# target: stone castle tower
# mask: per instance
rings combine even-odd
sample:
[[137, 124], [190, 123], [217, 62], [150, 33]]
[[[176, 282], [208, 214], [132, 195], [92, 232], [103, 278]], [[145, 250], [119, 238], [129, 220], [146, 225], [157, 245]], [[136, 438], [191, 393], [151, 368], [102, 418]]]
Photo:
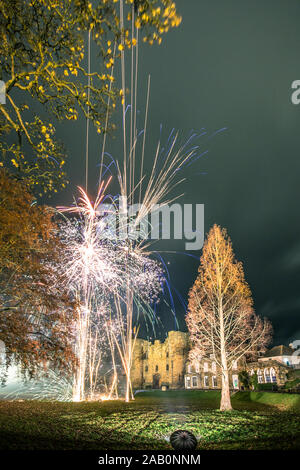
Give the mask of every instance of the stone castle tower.
[[134, 389], [157, 389], [164, 386], [170, 389], [184, 388], [184, 378], [186, 362], [188, 358], [189, 344], [189, 340], [188, 333], [177, 331], [169, 331], [167, 338], [163, 343], [156, 339], [153, 344], [147, 340], [139, 339], [136, 340], [133, 356], [131, 375], [132, 385]]

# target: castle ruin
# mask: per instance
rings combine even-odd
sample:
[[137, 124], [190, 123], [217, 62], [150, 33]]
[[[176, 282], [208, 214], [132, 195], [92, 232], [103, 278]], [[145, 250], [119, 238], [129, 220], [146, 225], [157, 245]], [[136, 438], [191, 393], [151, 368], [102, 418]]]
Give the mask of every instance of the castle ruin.
[[170, 389], [184, 388], [184, 378], [186, 363], [188, 358], [189, 346], [189, 338], [188, 333], [177, 331], [170, 331], [164, 343], [156, 339], [153, 343], [143, 339], [136, 339], [131, 373], [132, 385], [134, 389], [159, 389], [163, 387]]

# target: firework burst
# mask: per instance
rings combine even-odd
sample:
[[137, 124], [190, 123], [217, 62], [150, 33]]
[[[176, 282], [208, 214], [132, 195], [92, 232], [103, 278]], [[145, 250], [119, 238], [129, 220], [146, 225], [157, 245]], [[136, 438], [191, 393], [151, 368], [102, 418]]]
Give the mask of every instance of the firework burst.
[[[169, 203], [181, 195], [168, 199], [170, 191], [183, 181], [180, 170], [198, 158], [199, 146], [188, 147], [195, 135], [184, 145], [178, 147], [178, 134], [172, 132], [164, 149], [159, 141], [154, 155], [150, 173], [146, 173], [144, 163], [150, 91], [150, 76], [148, 82], [144, 127], [142, 131], [137, 130], [137, 93], [138, 47], [139, 43], [138, 30], [134, 25], [135, 12], [133, 7], [132, 12], [132, 36], [137, 46], [131, 49], [131, 61], [135, 66], [135, 74], [132, 66], [130, 78], [131, 104], [127, 108], [126, 101], [125, 47], [121, 48], [121, 66], [123, 109], [123, 162], [115, 161], [116, 176], [119, 186], [119, 195], [112, 199], [112, 204], [127, 210], [128, 205], [138, 204], [139, 208], [132, 228], [132, 220], [123, 227], [125, 236], [120, 239], [114, 237], [114, 219], [109, 215], [99, 215], [105, 199], [105, 193], [111, 178], [104, 182], [103, 178], [110, 165], [104, 163], [106, 136], [105, 131], [101, 155], [99, 187], [95, 203], [91, 202], [86, 192], [81, 187], [78, 202], [74, 207], [62, 207], [60, 211], [74, 214], [76, 218], [70, 221], [67, 217], [62, 227], [62, 238], [65, 242], [65, 280], [78, 305], [74, 325], [77, 339], [76, 352], [78, 359], [77, 373], [74, 380], [73, 400], [83, 400], [86, 396], [87, 381], [90, 393], [95, 395], [98, 376], [104, 352], [109, 347], [113, 369], [113, 382], [108, 397], [117, 389], [117, 379], [116, 352], [118, 353], [126, 378], [125, 400], [129, 401], [133, 396], [130, 379], [134, 345], [138, 331], [134, 320], [140, 315], [153, 315], [152, 305], [157, 304], [164, 282], [164, 273], [161, 263], [155, 260], [148, 239], [151, 226], [143, 224], [144, 234], [137, 240], [132, 240], [129, 230], [139, 228], [155, 206]], [[124, 0], [120, 0], [120, 23], [124, 25]], [[130, 108], [129, 139], [127, 135], [126, 110]], [[123, 47], [126, 37], [121, 37], [121, 43]], [[108, 101], [106, 125], [108, 121], [109, 105]], [[142, 140], [141, 146], [138, 145], [140, 136]]]

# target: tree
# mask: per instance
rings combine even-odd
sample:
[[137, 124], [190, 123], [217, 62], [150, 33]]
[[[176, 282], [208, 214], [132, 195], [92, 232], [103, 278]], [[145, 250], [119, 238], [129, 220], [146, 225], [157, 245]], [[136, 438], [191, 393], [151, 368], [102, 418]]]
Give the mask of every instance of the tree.
[[60, 265], [61, 245], [57, 235], [57, 228], [52, 219], [53, 212], [49, 208], [36, 205], [34, 199], [23, 185], [14, 178], [9, 176], [5, 170], [0, 170], [0, 340], [4, 341], [7, 365], [14, 359], [21, 365], [24, 371], [32, 375], [39, 371], [41, 366], [50, 365], [57, 368], [70, 370], [70, 366], [74, 365], [72, 322], [74, 311], [74, 303], [70, 302], [69, 298], [62, 281]]
[[254, 375], [253, 373], [250, 377], [250, 384], [253, 390], [257, 390], [258, 388], [258, 378], [257, 373], [258, 372], [254, 371]]
[[245, 390], [249, 390], [251, 385], [251, 378], [247, 370], [243, 370], [239, 372], [238, 377], [240, 382], [244, 388]]
[[186, 319], [192, 342], [191, 359], [196, 359], [202, 356], [212, 355], [221, 370], [222, 388], [220, 410], [231, 410], [229, 374], [233, 361], [239, 361], [241, 358], [257, 354], [260, 350], [264, 350], [271, 338], [271, 324], [266, 320], [262, 320], [254, 313], [251, 293], [248, 285], [245, 280], [242, 263], [235, 260], [231, 242], [225, 229], [221, 229], [218, 225], [213, 225], [204, 244], [197, 278], [189, 294], [188, 313]]
[[[64, 147], [55, 139], [55, 128], [52, 122], [40, 116], [45, 106], [47, 114], [58, 119], [76, 120], [80, 112], [94, 123], [99, 133], [104, 130], [107, 112], [115, 106], [115, 102], [120, 93], [113, 85], [114, 78], [111, 71], [115, 60], [125, 48], [130, 48], [136, 46], [136, 39], [130, 39], [131, 16], [134, 15], [136, 29], [142, 28], [145, 32], [144, 39], [150, 43], [161, 40], [161, 35], [180, 23], [174, 3], [170, 0], [143, 0], [136, 2], [132, 0], [120, 1], [127, 4], [128, 15], [125, 19], [126, 24], [120, 21], [119, 0], [97, 0], [91, 2], [84, 0], [5, 0], [0, 2], [0, 80], [5, 81], [6, 90], [6, 105], [0, 104], [0, 165], [16, 173], [19, 178], [26, 178], [32, 190], [37, 191], [41, 195], [65, 186], [67, 180], [63, 168], [66, 157]], [[85, 63], [87, 57], [86, 42], [88, 31], [95, 46], [99, 52], [99, 62], [95, 68], [88, 73]], [[108, 97], [111, 105], [108, 110]]]

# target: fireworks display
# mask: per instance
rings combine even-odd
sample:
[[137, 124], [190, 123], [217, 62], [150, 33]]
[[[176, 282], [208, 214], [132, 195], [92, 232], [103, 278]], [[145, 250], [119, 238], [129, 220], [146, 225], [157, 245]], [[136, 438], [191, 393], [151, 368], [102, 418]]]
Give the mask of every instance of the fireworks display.
[[102, 216], [98, 216], [98, 210], [103, 200], [106, 185], [102, 183], [96, 201], [93, 205], [81, 188], [78, 205], [69, 208], [63, 207], [59, 211], [77, 214], [75, 218], [65, 218], [60, 225], [61, 238], [64, 244], [64, 278], [71, 294], [77, 305], [74, 323], [76, 342], [75, 350], [78, 361], [77, 371], [74, 378], [73, 401], [80, 401], [95, 395], [99, 374], [103, 360], [109, 358], [113, 366], [113, 380], [109, 391], [111, 395], [117, 384], [117, 373], [115, 351], [119, 354], [127, 379], [130, 394], [130, 372], [133, 344], [132, 340], [133, 318], [134, 312], [147, 311], [146, 305], [156, 302], [163, 282], [163, 270], [158, 262], [150, 258], [139, 246], [132, 243], [128, 239], [118, 242], [103, 237], [104, 222]]
[[[137, 129], [137, 78], [138, 60], [139, 30], [135, 28], [133, 8], [132, 34], [136, 47], [131, 47], [130, 105], [126, 105], [125, 47], [121, 47], [122, 111], [123, 159], [113, 161], [117, 173], [107, 178], [107, 169], [112, 166], [105, 162], [106, 131], [104, 135], [101, 157], [98, 193], [93, 203], [88, 195], [88, 134], [86, 158], [86, 191], [79, 187], [79, 197], [75, 205], [68, 207], [59, 207], [60, 218], [59, 227], [63, 246], [62, 261], [64, 283], [75, 306], [73, 322], [71, 326], [75, 339], [74, 349], [77, 360], [75, 375], [67, 383], [68, 397], [70, 397], [70, 382], [73, 401], [93, 399], [100, 396], [111, 399], [123, 394], [126, 401], [134, 398], [130, 380], [134, 346], [138, 334], [139, 318], [144, 317], [154, 319], [156, 306], [167, 282], [165, 266], [161, 259], [156, 260], [149, 240], [152, 227], [148, 217], [154, 206], [167, 204], [170, 191], [183, 181], [181, 170], [198, 158], [199, 148], [195, 143], [196, 133], [183, 145], [178, 145], [178, 135], [173, 130], [164, 148], [158, 141], [152, 161], [150, 173], [145, 170], [146, 135], [150, 97], [150, 76], [148, 81], [145, 117], [142, 130]], [[107, 191], [112, 179], [119, 183], [118, 195], [107, 197]], [[128, 208], [137, 205], [134, 217], [128, 217]], [[120, 4], [120, 21], [124, 23], [123, 0]], [[119, 386], [120, 376], [125, 378], [126, 383], [122, 391]], [[112, 211], [105, 209], [108, 201]], [[109, 113], [109, 100], [108, 103], [106, 125]], [[131, 236], [138, 230], [139, 236]], [[122, 36], [121, 45], [126, 41]], [[64, 396], [61, 391], [56, 396]], [[180, 195], [174, 195], [172, 201]], [[57, 386], [62, 382], [57, 379]]]

